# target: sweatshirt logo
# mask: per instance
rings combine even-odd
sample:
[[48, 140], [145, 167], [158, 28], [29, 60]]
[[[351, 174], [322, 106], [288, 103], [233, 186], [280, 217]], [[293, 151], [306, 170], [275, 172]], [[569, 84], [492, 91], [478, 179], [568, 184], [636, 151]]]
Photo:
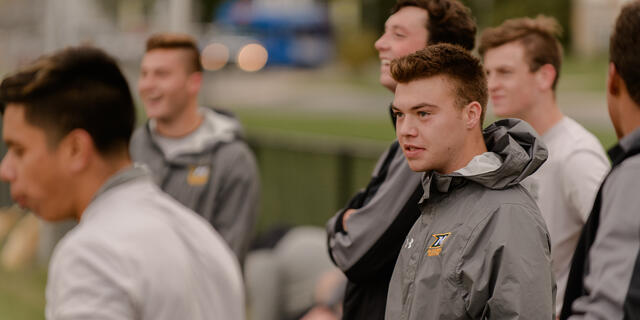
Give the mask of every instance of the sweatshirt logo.
[[450, 233], [435, 234], [431, 235], [435, 238], [435, 240], [429, 248], [428, 247], [427, 254], [429, 256], [436, 256], [441, 254], [443, 244], [446, 239], [451, 233], [449, 232]]
[[191, 166], [189, 169], [189, 173], [187, 177], [187, 183], [192, 186], [201, 186], [207, 183], [208, 179], [209, 181], [210, 170], [209, 166], [202, 165], [200, 166]]

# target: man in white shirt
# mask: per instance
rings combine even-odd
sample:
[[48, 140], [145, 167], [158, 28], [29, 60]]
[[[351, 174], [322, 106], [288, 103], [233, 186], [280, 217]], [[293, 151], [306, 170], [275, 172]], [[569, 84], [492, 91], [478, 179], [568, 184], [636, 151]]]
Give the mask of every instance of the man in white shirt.
[[549, 155], [547, 162], [534, 174], [522, 182], [536, 200], [550, 232], [552, 247], [553, 270], [558, 288], [556, 302], [556, 315], [560, 312], [572, 256], [582, 228], [590, 211], [599, 185], [609, 168], [609, 162], [601, 145], [594, 136], [574, 120], [563, 115], [556, 102], [555, 91], [562, 60], [562, 48], [556, 36], [560, 33], [558, 23], [552, 18], [540, 16], [534, 19], [522, 18], [508, 20], [498, 27], [485, 30], [482, 35], [479, 51], [483, 58], [488, 80], [488, 89], [496, 116], [520, 118], [530, 123], [548, 147]]
[[56, 248], [51, 261], [46, 292], [46, 319], [244, 319], [244, 298], [240, 270], [231, 250], [206, 221], [158, 189], [144, 169], [132, 166], [128, 148], [135, 121], [135, 109], [127, 82], [113, 59], [101, 51], [90, 47], [68, 48], [41, 58], [31, 65], [5, 78], [0, 85], [0, 101], [3, 118], [3, 139], [9, 148], [0, 165], [0, 179], [10, 182], [12, 198], [50, 222], [73, 218], [79, 221], [79, 225], [66, 235]]

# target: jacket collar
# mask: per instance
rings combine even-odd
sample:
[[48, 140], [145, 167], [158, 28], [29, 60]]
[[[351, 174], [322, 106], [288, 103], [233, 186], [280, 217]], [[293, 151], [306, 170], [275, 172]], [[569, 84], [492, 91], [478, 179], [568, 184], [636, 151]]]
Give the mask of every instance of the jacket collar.
[[608, 154], [612, 161], [612, 166], [616, 166], [625, 159], [627, 154], [632, 150], [640, 148], [640, 128], [638, 128], [633, 131], [621, 139], [615, 146], [608, 150]]

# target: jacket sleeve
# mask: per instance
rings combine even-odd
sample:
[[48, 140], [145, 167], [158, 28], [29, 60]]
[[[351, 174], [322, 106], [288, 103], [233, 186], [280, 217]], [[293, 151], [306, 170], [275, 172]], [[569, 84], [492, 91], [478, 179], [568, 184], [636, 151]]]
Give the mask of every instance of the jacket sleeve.
[[[638, 210], [640, 203], [636, 186], [640, 177], [640, 157], [635, 157], [624, 162], [612, 172], [603, 187], [600, 223], [595, 240], [589, 252], [587, 264], [588, 274], [584, 280], [585, 287], [589, 294], [576, 299], [573, 304], [571, 320], [588, 319], [638, 319], [640, 315], [635, 311], [624, 308], [625, 301], [634, 290], [639, 290], [637, 262], [640, 248], [640, 216]], [[637, 299], [634, 305], [638, 305]], [[628, 312], [636, 312], [630, 315]]]
[[215, 182], [221, 185], [216, 190], [214, 205], [211, 210], [215, 213], [210, 215], [211, 223], [216, 229], [234, 252], [242, 265], [250, 243], [257, 216], [260, 188], [258, 169], [253, 155], [246, 144], [238, 142], [227, 145], [219, 151], [221, 155], [217, 160], [218, 170], [223, 170], [224, 174], [221, 181]]
[[460, 280], [466, 291], [465, 302], [470, 317], [476, 319], [554, 319], [555, 285], [551, 269], [550, 242], [546, 227], [537, 209], [516, 204], [503, 204], [497, 211], [490, 215], [474, 228], [473, 234], [463, 252]]
[[[406, 235], [419, 215], [417, 203], [422, 193], [420, 182], [421, 174], [411, 171], [399, 147], [392, 156], [385, 179], [381, 181], [374, 194], [370, 195], [364, 195], [360, 194], [356, 196], [369, 198], [349, 218], [346, 223], [348, 232], [342, 228], [342, 215], [346, 208], [342, 210], [328, 222], [327, 229], [329, 240], [329, 252], [334, 262], [347, 276], [351, 281], [356, 282], [366, 281], [369, 277], [379, 277], [381, 272], [390, 273]], [[379, 164], [372, 178], [376, 178], [381, 169]], [[388, 150], [381, 158], [387, 158]]]

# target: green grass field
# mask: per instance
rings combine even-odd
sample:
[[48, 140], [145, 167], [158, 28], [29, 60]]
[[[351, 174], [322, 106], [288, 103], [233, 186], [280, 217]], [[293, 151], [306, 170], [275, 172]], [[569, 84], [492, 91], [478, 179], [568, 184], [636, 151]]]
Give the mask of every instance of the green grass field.
[[42, 269], [31, 269], [16, 271], [8, 271], [0, 269], [0, 319], [23, 320], [44, 319], [44, 294], [46, 279], [46, 271]]

